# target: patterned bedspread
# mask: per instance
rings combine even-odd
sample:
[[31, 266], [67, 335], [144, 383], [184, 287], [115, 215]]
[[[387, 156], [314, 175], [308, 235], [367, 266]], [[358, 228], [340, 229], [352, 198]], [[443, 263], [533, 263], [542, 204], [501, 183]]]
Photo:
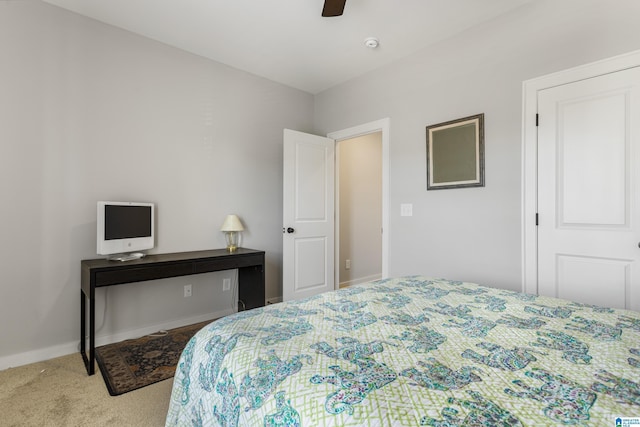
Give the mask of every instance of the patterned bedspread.
[[413, 277], [371, 282], [299, 301], [277, 304], [232, 315], [216, 321], [198, 332], [185, 348], [176, 371], [166, 426], [175, 426], [534, 426], [615, 426], [617, 417], [640, 417], [640, 313], [573, 303], [568, 301], [489, 288], [469, 283]]

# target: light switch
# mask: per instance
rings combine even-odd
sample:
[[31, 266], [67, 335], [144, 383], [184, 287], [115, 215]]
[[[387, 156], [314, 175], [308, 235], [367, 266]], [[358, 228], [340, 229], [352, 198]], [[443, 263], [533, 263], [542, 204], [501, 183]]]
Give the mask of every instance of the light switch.
[[401, 216], [405, 216], [405, 217], [414, 215], [413, 214], [412, 211], [413, 205], [411, 204], [401, 204]]

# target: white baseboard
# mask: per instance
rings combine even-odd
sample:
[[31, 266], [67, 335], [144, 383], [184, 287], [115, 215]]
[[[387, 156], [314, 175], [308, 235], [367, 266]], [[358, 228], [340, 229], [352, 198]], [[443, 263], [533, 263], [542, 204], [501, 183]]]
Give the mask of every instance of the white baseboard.
[[[128, 339], [141, 337], [162, 330], [166, 330], [197, 323], [226, 316], [233, 313], [231, 309], [220, 311], [187, 318], [120, 332], [110, 335], [96, 337], [96, 347], [122, 341]], [[79, 352], [80, 347], [79, 340], [45, 348], [33, 350], [18, 354], [0, 357], [0, 370], [2, 370], [39, 362]]]
[[0, 370], [4, 370], [42, 361], [78, 352], [78, 348], [79, 346], [77, 342], [71, 342], [69, 343], [63, 344], [12, 355], [0, 357]]
[[373, 275], [352, 280], [343, 282], [340, 282], [339, 287], [343, 288], [359, 284], [364, 283], [371, 281], [378, 280], [382, 278], [382, 274], [375, 274], [377, 275]]

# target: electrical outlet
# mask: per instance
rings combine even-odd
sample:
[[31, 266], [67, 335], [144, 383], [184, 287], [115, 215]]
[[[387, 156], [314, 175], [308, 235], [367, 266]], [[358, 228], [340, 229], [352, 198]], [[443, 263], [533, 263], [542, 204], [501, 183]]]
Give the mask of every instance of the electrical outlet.
[[346, 260], [345, 261], [345, 269], [348, 270], [351, 268], [351, 261], [352, 260], [348, 259]]
[[184, 286], [184, 296], [185, 298], [193, 296], [192, 295], [192, 285], [190, 284]]
[[231, 279], [227, 278], [224, 278], [223, 281], [223, 291], [229, 291], [231, 287]]

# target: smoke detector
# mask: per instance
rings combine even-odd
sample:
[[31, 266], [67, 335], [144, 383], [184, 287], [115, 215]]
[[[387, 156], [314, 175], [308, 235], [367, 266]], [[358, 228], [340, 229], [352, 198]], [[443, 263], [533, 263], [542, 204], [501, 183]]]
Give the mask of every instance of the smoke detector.
[[371, 49], [374, 49], [378, 47], [379, 45], [379, 41], [377, 38], [373, 37], [369, 37], [364, 40], [364, 42], [365, 46]]

